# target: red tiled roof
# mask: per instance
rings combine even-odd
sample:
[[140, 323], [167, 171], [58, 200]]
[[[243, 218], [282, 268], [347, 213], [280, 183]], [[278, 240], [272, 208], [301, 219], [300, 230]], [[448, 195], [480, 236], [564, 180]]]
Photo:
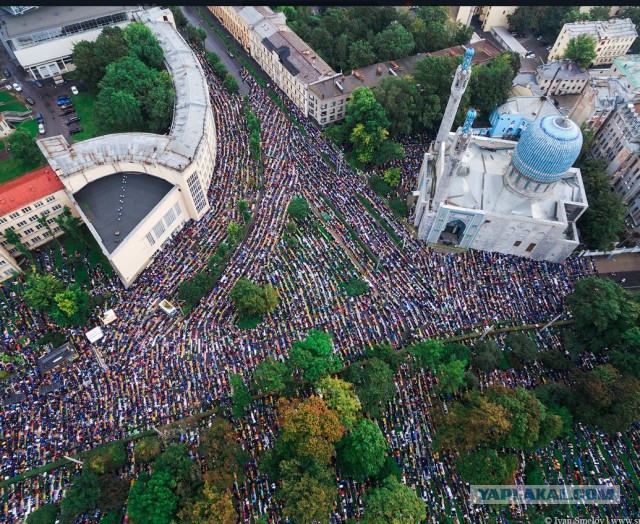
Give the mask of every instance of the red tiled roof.
[[55, 173], [48, 165], [26, 174], [20, 177], [0, 185], [0, 216], [5, 215], [13, 211], [52, 194], [64, 188], [64, 186]]

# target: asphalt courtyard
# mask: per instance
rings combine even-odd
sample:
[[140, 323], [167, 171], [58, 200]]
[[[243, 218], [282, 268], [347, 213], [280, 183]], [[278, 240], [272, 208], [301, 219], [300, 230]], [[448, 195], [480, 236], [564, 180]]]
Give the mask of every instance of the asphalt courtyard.
[[623, 287], [633, 292], [640, 292], [640, 253], [624, 253], [610, 258], [606, 256], [594, 257], [599, 274], [603, 278], [608, 277], [619, 283]]

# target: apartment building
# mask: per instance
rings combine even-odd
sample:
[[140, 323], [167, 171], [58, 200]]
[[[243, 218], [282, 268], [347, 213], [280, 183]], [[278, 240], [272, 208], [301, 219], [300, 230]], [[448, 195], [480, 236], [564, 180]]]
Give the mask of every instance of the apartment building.
[[282, 13], [275, 13], [267, 6], [207, 6], [210, 10], [277, 85], [301, 111], [305, 116], [313, 118], [321, 123], [315, 103], [309, 96], [309, 87], [315, 83], [340, 76], [296, 34], [287, 27], [286, 19]]
[[582, 92], [590, 79], [588, 72], [569, 60], [564, 60], [547, 63], [536, 68], [536, 84], [543, 94], [547, 95], [559, 95], [578, 94]]
[[478, 13], [479, 19], [482, 25], [482, 30], [488, 32], [495, 26], [509, 27], [508, 16], [514, 13], [518, 6], [481, 6], [475, 11]]
[[[463, 56], [465, 52], [465, 47], [461, 46], [453, 47], [430, 53], [419, 53], [399, 60], [382, 62], [358, 69], [349, 75], [341, 75], [315, 83], [309, 86], [309, 115], [322, 125], [326, 125], [342, 120], [345, 116], [347, 102], [353, 91], [359, 87], [367, 87], [373, 89], [383, 80], [390, 76], [404, 77], [413, 75], [416, 63], [427, 56]], [[500, 54], [501, 50], [486, 40], [480, 40], [469, 45], [475, 50], [472, 61], [473, 64], [482, 64], [488, 62]]]
[[620, 106], [614, 111], [600, 128], [596, 135], [592, 144], [591, 151], [595, 158], [604, 158], [608, 164], [607, 172], [611, 177], [611, 182], [614, 190], [622, 196], [627, 207], [626, 225], [633, 231], [640, 232], [640, 103], [628, 103]]
[[637, 36], [637, 32], [635, 26], [629, 18], [615, 19], [608, 21], [581, 21], [564, 25], [549, 54], [549, 61], [562, 59], [570, 40], [582, 34], [586, 34], [594, 38], [596, 45], [596, 57], [593, 62], [594, 66], [612, 63], [614, 59], [624, 56], [628, 51]]
[[[74, 215], [78, 215], [61, 182], [52, 169], [48, 166], [34, 171], [0, 185], [0, 233], [12, 228], [20, 237], [22, 243], [32, 249], [50, 241], [50, 234], [46, 226], [37, 221], [43, 215], [47, 217], [47, 222], [54, 236], [58, 236], [63, 233], [54, 219], [61, 213], [65, 206], [69, 207]], [[2, 237], [0, 241], [0, 281], [5, 280], [11, 276], [14, 271], [20, 271], [16, 258], [20, 256], [18, 250]]]
[[91, 6], [59, 6], [49, 5], [26, 11], [18, 11], [16, 15], [9, 12], [0, 13], [0, 39], [12, 60], [34, 79], [43, 79], [57, 76], [74, 69], [72, 58], [73, 45], [82, 40], [95, 41], [105, 26], [124, 27], [129, 24], [137, 7], [101, 5]]

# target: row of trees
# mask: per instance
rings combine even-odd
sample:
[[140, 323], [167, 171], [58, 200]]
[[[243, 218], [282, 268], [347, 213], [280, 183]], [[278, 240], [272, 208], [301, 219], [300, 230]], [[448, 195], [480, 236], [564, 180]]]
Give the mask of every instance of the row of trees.
[[207, 61], [213, 72], [219, 79], [223, 80], [223, 84], [226, 90], [231, 94], [239, 92], [239, 87], [234, 77], [227, 70], [225, 66], [221, 61], [219, 55], [214, 52], [207, 52]]
[[305, 41], [335, 70], [348, 72], [377, 62], [403, 58], [413, 53], [430, 52], [457, 45], [468, 44], [474, 29], [452, 21], [446, 7], [422, 6], [413, 13], [406, 9], [398, 9], [391, 7], [369, 7], [356, 6], [345, 8], [338, 7], [325, 9], [318, 15], [313, 15], [310, 8], [306, 6], [296, 7], [288, 6], [277, 8], [285, 13], [289, 27], [293, 30]]
[[172, 120], [175, 93], [170, 75], [164, 68], [164, 56], [161, 46], [148, 27], [141, 23], [131, 23], [123, 29], [119, 27], [105, 27], [95, 42], [81, 41], [75, 44], [73, 50], [73, 58], [78, 76], [90, 91], [98, 95], [94, 109], [96, 122], [102, 133], [138, 131], [161, 133], [167, 130]]

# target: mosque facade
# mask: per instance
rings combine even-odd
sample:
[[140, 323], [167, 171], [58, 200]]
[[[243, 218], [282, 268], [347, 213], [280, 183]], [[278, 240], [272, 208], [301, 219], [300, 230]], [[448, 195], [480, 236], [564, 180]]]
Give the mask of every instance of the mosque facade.
[[582, 148], [582, 135], [578, 126], [568, 118], [552, 115], [537, 119], [528, 126], [518, 142], [474, 135], [471, 126], [476, 115], [474, 109], [468, 112], [464, 123], [454, 134], [450, 129], [470, 75], [470, 62], [474, 51], [470, 48], [464, 61], [457, 69], [452, 86], [452, 94], [438, 136], [425, 156], [418, 178], [418, 187], [413, 193], [416, 203], [414, 224], [418, 229], [419, 238], [430, 243], [516, 255], [539, 260], [563, 262], [579, 244], [576, 222], [588, 206], [580, 170], [572, 167]]

